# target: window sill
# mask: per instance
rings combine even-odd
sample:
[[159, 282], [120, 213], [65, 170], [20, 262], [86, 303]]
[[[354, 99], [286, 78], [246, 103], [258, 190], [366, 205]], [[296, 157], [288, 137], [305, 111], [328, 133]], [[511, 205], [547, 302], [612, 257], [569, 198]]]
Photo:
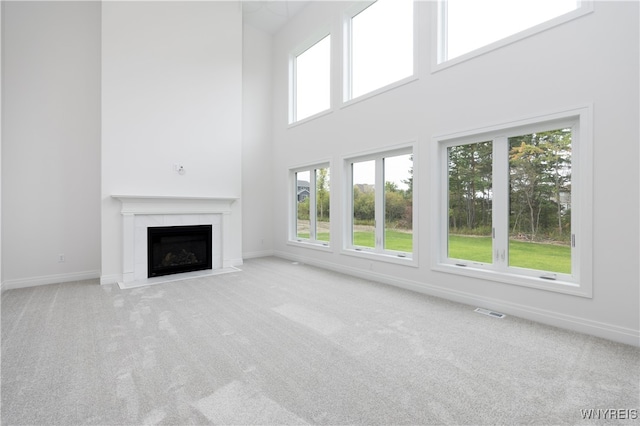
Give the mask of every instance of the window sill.
[[529, 276], [520, 275], [512, 273], [476, 268], [472, 266], [461, 266], [445, 263], [436, 263], [430, 268], [434, 271], [459, 275], [485, 280], [533, 288], [588, 298], [592, 298], [592, 289], [573, 282], [558, 280], [549, 281], [542, 278]]
[[406, 254], [402, 253], [394, 254], [386, 252], [385, 253], [375, 252], [365, 249], [346, 248], [341, 251], [341, 254], [362, 258], [396, 264], [405, 266], [418, 267], [418, 263], [413, 254], [409, 253]]
[[301, 239], [289, 240], [286, 244], [291, 246], [305, 248], [323, 251], [328, 252], [334, 252], [331, 248], [330, 243], [315, 242], [307, 240]]
[[288, 124], [288, 128], [292, 128], [306, 123], [314, 120], [328, 115], [332, 113], [334, 109], [329, 109], [317, 113], [315, 114], [300, 120], [292, 122]]
[[350, 106], [361, 102], [397, 88], [418, 80], [418, 76], [415, 74], [380, 88], [364, 94], [358, 96], [358, 97], [346, 100], [343, 101], [341, 108], [345, 108]]

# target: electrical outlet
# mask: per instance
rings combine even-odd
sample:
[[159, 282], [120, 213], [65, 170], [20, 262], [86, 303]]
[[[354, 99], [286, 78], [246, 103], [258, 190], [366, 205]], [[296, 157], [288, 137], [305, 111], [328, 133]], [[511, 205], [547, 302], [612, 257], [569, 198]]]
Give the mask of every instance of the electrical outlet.
[[65, 258], [65, 254], [62, 253], [58, 255], [58, 263], [64, 263], [66, 259]]

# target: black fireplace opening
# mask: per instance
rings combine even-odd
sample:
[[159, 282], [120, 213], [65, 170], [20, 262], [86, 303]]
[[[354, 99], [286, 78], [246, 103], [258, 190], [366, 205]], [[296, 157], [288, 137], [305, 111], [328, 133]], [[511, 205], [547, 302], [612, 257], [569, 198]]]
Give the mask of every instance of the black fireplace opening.
[[212, 225], [198, 225], [190, 226], [148, 227], [148, 278], [193, 271], [212, 269]]

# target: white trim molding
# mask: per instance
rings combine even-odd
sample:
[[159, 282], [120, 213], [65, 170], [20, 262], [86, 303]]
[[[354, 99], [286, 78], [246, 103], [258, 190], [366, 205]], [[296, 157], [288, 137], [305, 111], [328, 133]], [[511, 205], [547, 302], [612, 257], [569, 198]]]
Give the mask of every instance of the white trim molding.
[[248, 259], [260, 258], [265, 257], [274, 256], [274, 251], [272, 250], [265, 250], [263, 251], [259, 251], [247, 252], [243, 253], [242, 258], [243, 256], [243, 260]]
[[112, 195], [112, 198], [116, 198], [122, 202], [121, 214], [130, 214], [136, 215], [147, 214], [197, 214], [220, 213], [227, 214], [231, 213], [231, 205], [240, 198], [236, 197], [203, 197], [181, 196], [152, 196], [130, 195]]
[[92, 280], [100, 278], [100, 271], [81, 271], [83, 272], [78, 272], [58, 274], [7, 280], [2, 283], [2, 292], [13, 289], [25, 288], [44, 285], [65, 283], [79, 281]]

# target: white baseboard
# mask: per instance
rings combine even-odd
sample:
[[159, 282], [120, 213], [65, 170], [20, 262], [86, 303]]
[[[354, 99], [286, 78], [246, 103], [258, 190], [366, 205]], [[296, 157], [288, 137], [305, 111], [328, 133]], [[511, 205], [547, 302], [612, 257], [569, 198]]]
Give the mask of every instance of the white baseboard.
[[101, 275], [100, 278], [100, 285], [117, 284], [123, 281], [123, 275], [121, 274], [111, 274], [107, 275]]
[[271, 250], [266, 250], [264, 251], [260, 251], [243, 253], [243, 259], [247, 259], [265, 257], [273, 256], [275, 251]]
[[406, 279], [328, 262], [319, 261], [315, 259], [283, 252], [277, 252], [273, 255], [289, 260], [296, 261], [350, 275], [370, 280], [469, 305], [475, 307], [482, 307], [510, 315], [561, 328], [595, 336], [630, 345], [640, 347], [640, 330], [637, 330], [591, 320], [586, 318], [573, 316], [534, 307], [459, 291], [431, 284]]
[[48, 275], [44, 276], [32, 277], [17, 279], [7, 280], [2, 283], [2, 291], [21, 288], [53, 284], [77, 281], [96, 279], [100, 277], [100, 271], [86, 271], [82, 272]]
[[232, 259], [224, 259], [223, 262], [223, 268], [231, 268], [238, 267], [243, 265], [243, 258], [236, 258]]

